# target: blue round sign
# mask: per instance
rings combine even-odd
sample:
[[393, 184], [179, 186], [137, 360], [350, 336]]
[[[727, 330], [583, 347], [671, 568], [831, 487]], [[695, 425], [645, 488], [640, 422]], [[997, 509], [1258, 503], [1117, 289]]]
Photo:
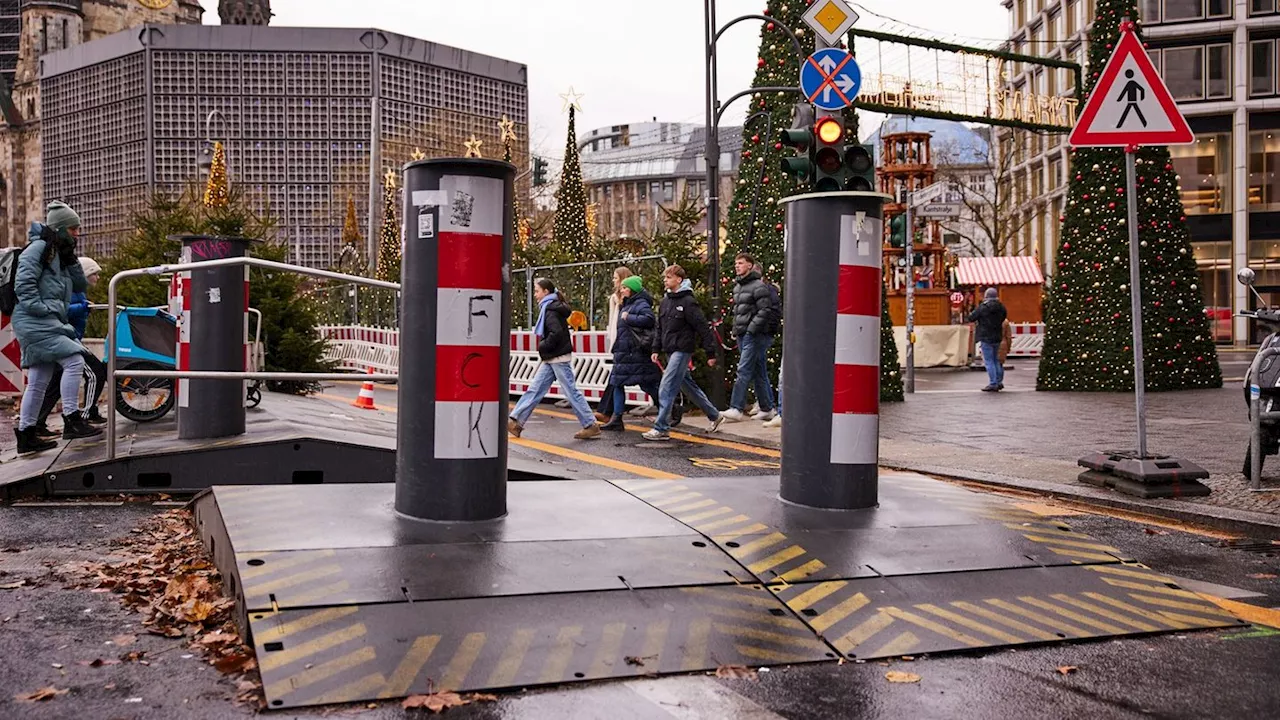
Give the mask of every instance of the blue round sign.
[[861, 86], [861, 77], [860, 68], [849, 52], [835, 48], [825, 48], [816, 51], [805, 60], [800, 70], [800, 87], [808, 101], [822, 110], [835, 111], [849, 106], [859, 93]]

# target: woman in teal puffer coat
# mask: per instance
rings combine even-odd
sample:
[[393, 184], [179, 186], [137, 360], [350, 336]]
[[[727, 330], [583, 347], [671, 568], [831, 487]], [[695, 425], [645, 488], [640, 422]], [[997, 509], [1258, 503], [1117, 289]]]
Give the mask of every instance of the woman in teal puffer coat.
[[15, 432], [20, 455], [56, 447], [55, 442], [38, 437], [35, 428], [45, 394], [57, 367], [63, 370], [60, 386], [63, 401], [64, 439], [98, 436], [102, 431], [88, 425], [79, 412], [78, 402], [84, 350], [70, 322], [69, 307], [73, 293], [87, 291], [88, 283], [75, 252], [80, 223], [79, 215], [66, 204], [55, 201], [48, 204], [46, 222], [31, 224], [28, 245], [19, 257], [14, 289], [18, 301], [12, 316], [12, 325], [21, 349], [21, 365], [27, 371], [27, 384], [22, 401], [19, 424]]

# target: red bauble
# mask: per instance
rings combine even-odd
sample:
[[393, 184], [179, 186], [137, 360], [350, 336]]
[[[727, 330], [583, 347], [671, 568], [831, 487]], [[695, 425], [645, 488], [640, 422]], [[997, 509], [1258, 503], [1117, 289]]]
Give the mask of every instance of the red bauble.
[[779, 142], [775, 143], [774, 148], [776, 150], [781, 150], [783, 147], [782, 143]]
[[747, 158], [751, 157], [751, 151], [749, 150], [744, 150], [742, 154], [743, 158]]
[[1171, 287], [1176, 286], [1176, 280], [1171, 280], [1170, 285]]
[[1068, 242], [1064, 242], [1062, 246], [1064, 250], [1068, 250], [1071, 248], [1071, 244]]
[[766, 61], [762, 58], [758, 58], [758, 68], [762, 68], [766, 66]]
[[1082, 197], [1083, 200], [1087, 200], [1090, 199], [1090, 195], [1086, 193]]
[[1112, 202], [1108, 204], [1108, 208], [1111, 209], [1115, 209], [1116, 205], [1114, 202]]
[[759, 143], [760, 141], [760, 136], [758, 134], [751, 136], [751, 141], [754, 143]]
[[[1066, 283], [1062, 284], [1060, 289], [1065, 291], [1068, 287]], [[1059, 265], [1061, 268], [1061, 263]]]
[[775, 225], [775, 230], [777, 231], [781, 231], [784, 229], [784, 225], [781, 223], [779, 223]]
[[763, 183], [761, 184], [768, 184], [769, 182], [769, 176], [768, 178], [767, 176], [762, 178], [761, 182]]
[[1081, 174], [1077, 174], [1075, 177], [1075, 178], [1077, 181], [1081, 181], [1083, 179]]
[[770, 31], [774, 30], [775, 26], [774, 23], [770, 22], [766, 24], [766, 29]]

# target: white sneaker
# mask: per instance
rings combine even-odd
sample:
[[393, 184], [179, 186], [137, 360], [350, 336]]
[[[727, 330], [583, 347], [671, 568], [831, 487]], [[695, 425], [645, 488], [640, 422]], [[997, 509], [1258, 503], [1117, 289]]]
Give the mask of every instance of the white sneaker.
[[779, 415], [774, 415], [776, 416], [763, 423], [763, 427], [770, 428], [782, 428], [782, 417]]
[[753, 419], [765, 422], [772, 421], [777, 415], [776, 409], [759, 413], [753, 416]]
[[670, 437], [668, 433], [654, 429], [647, 432], [642, 435], [643, 439], [651, 441], [669, 441]]
[[712, 421], [708, 431], [710, 433], [714, 433], [718, 431], [723, 423], [726, 421], [726, 413], [721, 413], [716, 419]]
[[720, 413], [719, 417], [722, 421], [734, 423], [743, 421], [746, 417], [742, 411], [732, 408]]

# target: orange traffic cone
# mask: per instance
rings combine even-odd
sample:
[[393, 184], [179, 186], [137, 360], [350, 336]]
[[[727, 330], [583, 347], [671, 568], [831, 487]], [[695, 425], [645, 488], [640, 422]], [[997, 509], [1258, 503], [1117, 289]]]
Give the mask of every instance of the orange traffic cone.
[[[354, 407], [362, 409], [377, 410], [374, 401], [374, 387], [372, 381], [367, 381], [362, 384], [358, 398], [352, 403]], [[369, 375], [374, 373], [373, 367], [369, 367], [367, 371]]]

